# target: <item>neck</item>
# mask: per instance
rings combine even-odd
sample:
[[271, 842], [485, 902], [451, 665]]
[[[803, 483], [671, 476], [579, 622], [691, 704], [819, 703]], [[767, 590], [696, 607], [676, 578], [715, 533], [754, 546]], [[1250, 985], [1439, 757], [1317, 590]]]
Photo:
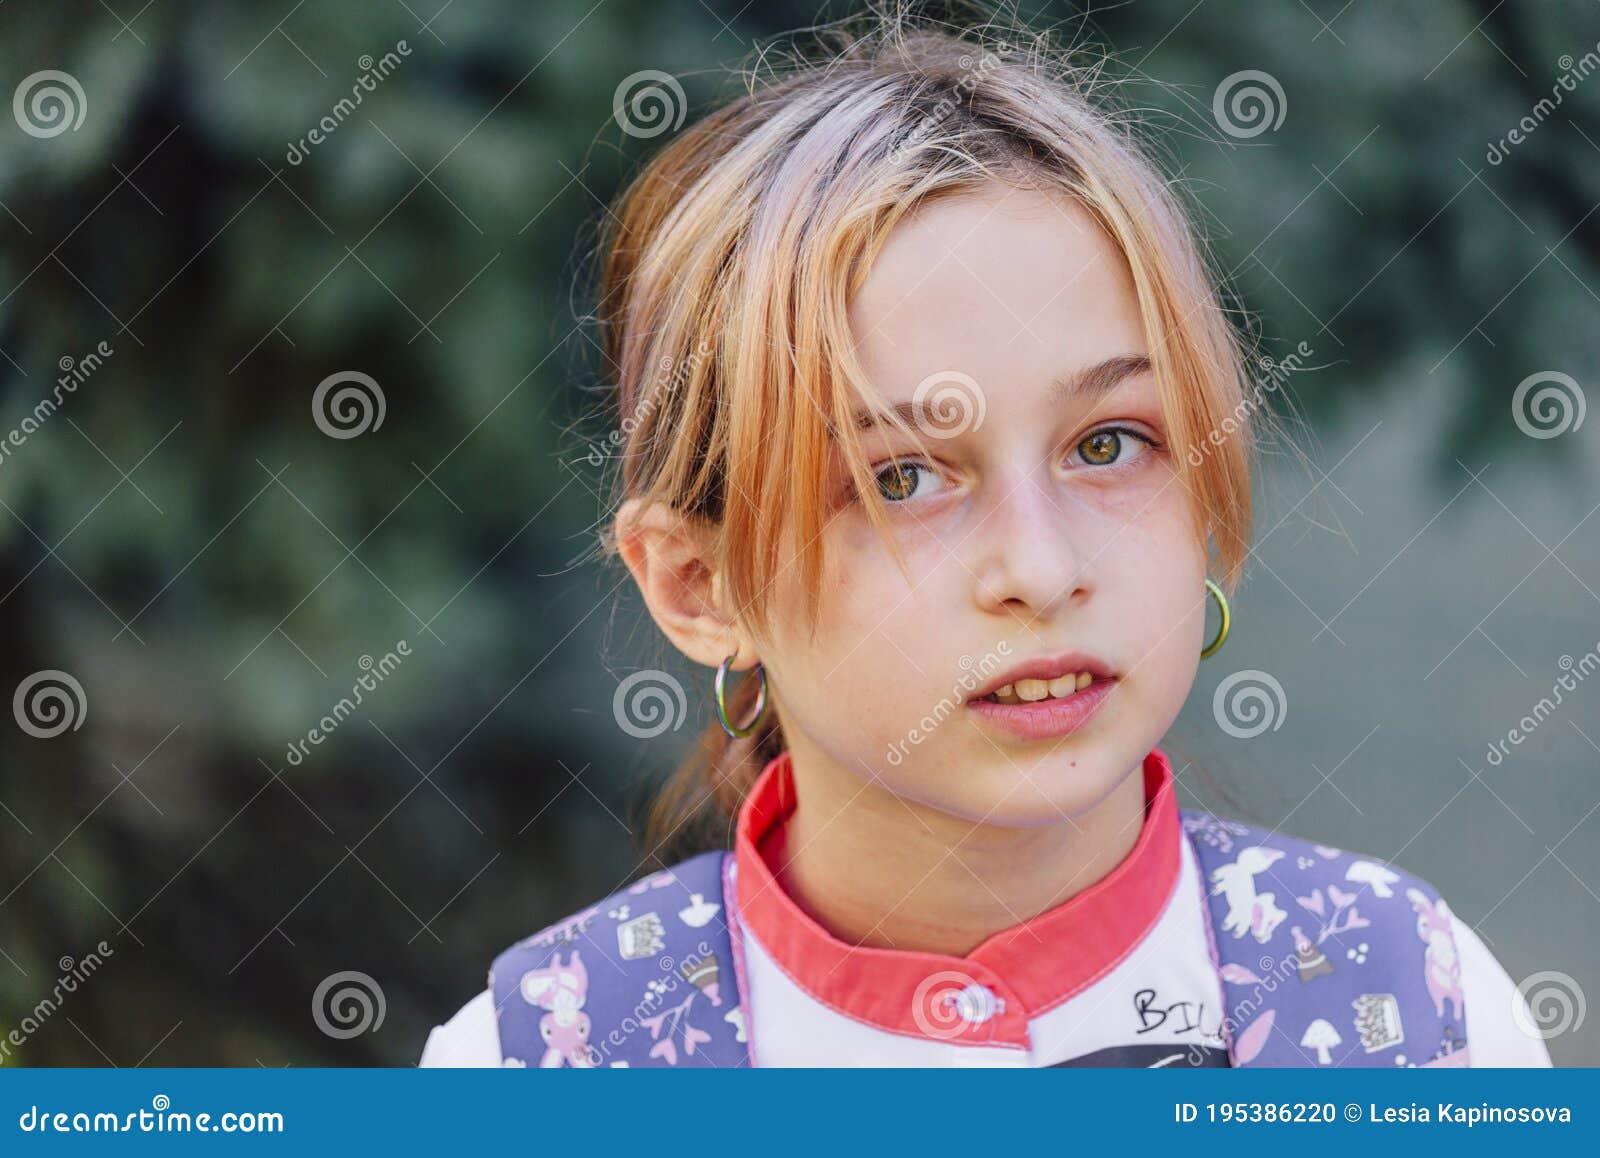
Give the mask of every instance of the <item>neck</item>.
[[829, 767], [825, 756], [802, 763], [800, 753], [790, 750], [799, 805], [762, 843], [761, 850], [779, 884], [798, 906], [836, 937], [850, 944], [962, 956], [995, 934], [1057, 906], [1102, 879], [1127, 856], [1140, 835], [1145, 803], [1144, 779], [1137, 764], [1095, 807], [1056, 824], [1032, 827], [977, 824], [899, 797], [878, 785]]

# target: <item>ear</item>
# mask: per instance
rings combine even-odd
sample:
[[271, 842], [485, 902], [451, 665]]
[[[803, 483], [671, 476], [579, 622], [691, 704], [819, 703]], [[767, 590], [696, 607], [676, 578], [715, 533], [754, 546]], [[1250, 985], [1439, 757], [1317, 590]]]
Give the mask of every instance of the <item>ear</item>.
[[639, 499], [627, 499], [617, 516], [615, 540], [657, 626], [690, 661], [714, 668], [733, 653], [732, 670], [743, 670], [758, 661], [753, 641], [726, 610], [722, 580], [715, 574], [714, 529], [704, 519], [680, 513], [658, 502], [645, 508]]

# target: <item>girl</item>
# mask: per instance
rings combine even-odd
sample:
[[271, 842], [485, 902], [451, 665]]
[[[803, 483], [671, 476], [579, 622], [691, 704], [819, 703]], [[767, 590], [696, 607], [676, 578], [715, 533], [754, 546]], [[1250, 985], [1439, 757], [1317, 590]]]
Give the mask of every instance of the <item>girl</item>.
[[[1178, 807], [1170, 761], [1157, 746], [1227, 628], [1227, 601], [1247, 553], [1252, 451], [1266, 415], [1182, 207], [1155, 167], [1053, 51], [889, 15], [684, 130], [646, 166], [618, 205], [606, 240], [601, 319], [626, 434], [613, 544], [672, 644], [714, 674], [717, 719], [654, 813], [648, 854], [690, 831], [732, 841], [655, 873], [511, 947], [493, 963], [488, 988], [428, 1038], [423, 1065], [1381, 1066], [1550, 1064], [1518, 991], [1478, 938], [1427, 882], [1382, 861]], [[1207, 599], [1218, 603], [1221, 627], [1206, 641]]]

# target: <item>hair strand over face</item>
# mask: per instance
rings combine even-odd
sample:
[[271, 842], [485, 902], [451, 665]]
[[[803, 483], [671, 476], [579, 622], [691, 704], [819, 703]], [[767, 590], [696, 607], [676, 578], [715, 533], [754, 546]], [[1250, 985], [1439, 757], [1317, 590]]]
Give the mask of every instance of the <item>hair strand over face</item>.
[[[1248, 553], [1251, 461], [1257, 435], [1241, 336], [1229, 321], [1184, 205], [1136, 139], [1092, 94], [1099, 69], [1074, 66], [1043, 38], [1025, 30], [1006, 42], [986, 28], [960, 30], [879, 13], [866, 31], [760, 81], [683, 132], [646, 164], [619, 200], [604, 237], [598, 322], [624, 430], [618, 498], [659, 505], [704, 528], [729, 607], [758, 642], [768, 629], [779, 577], [797, 576], [813, 628], [825, 570], [823, 530], [849, 487], [903, 568], [881, 500], [859, 453], [853, 414], [861, 405], [882, 409], [854, 354], [847, 308], [892, 229], [920, 206], [1001, 180], [1056, 194], [1086, 209], [1126, 260], [1143, 320], [1179, 482], [1187, 489], [1197, 535], [1211, 547], [1219, 582], [1232, 591]], [[693, 821], [712, 798], [724, 825], [761, 766], [782, 750], [783, 740], [771, 712], [751, 737], [730, 741], [714, 722], [655, 809], [647, 838], [653, 850]], [[746, 678], [729, 698], [732, 717], [748, 719], [757, 681]], [[915, 441], [917, 433], [890, 414], [886, 419]]]

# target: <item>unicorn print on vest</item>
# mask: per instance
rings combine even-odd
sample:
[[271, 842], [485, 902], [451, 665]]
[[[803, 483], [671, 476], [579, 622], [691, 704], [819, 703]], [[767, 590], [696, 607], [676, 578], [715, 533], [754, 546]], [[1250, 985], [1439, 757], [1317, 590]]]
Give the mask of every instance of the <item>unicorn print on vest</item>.
[[1334, 970], [1326, 955], [1307, 937], [1299, 926], [1291, 926], [1291, 932], [1295, 945], [1298, 974], [1302, 983], [1324, 974], [1331, 974]]
[[1229, 909], [1223, 920], [1223, 929], [1239, 939], [1248, 931], [1260, 943], [1265, 944], [1288, 913], [1275, 903], [1275, 893], [1256, 891], [1254, 877], [1265, 871], [1285, 855], [1281, 851], [1260, 846], [1250, 846], [1240, 850], [1236, 860], [1218, 867], [1211, 872], [1212, 895], [1223, 895]]
[[1437, 1013], [1442, 1016], [1446, 1001], [1453, 1003], [1455, 1017], [1460, 1018], [1464, 999], [1461, 984], [1461, 967], [1454, 940], [1452, 915], [1443, 897], [1434, 901], [1419, 889], [1407, 888], [1405, 894], [1417, 915], [1416, 929], [1418, 937], [1428, 946], [1425, 952], [1425, 977], [1428, 992], [1433, 1001]]
[[548, 966], [530, 970], [521, 977], [520, 990], [525, 1001], [546, 1011], [540, 1022], [540, 1032], [547, 1049], [540, 1062], [541, 1068], [554, 1068], [569, 1064], [575, 1068], [591, 1068], [588, 1045], [591, 1024], [589, 1015], [583, 1011], [588, 989], [588, 974], [578, 951], [574, 950], [567, 964], [562, 965], [559, 952], [553, 956]]
[[[1217, 1031], [1234, 1067], [1374, 1066], [1464, 1066], [1470, 1064], [1452, 915], [1428, 882], [1404, 870], [1284, 834], [1186, 810], [1179, 817], [1198, 863], [1203, 905], [1225, 1002]], [[541, 1052], [555, 1065], [731, 1068], [756, 1064], [750, 1045], [761, 1027], [748, 1025], [734, 936], [741, 924], [733, 902], [737, 875], [735, 853], [720, 849], [704, 852], [608, 897], [585, 912], [589, 921], [556, 926], [573, 939], [543, 933], [505, 949], [489, 970], [504, 1063], [538, 1065]], [[618, 961], [613, 949], [624, 940], [640, 950], [660, 938], [659, 951]], [[1296, 900], [1295, 926], [1260, 883]], [[580, 981], [576, 950], [591, 964], [604, 957], [604, 966]], [[526, 976], [542, 978], [531, 997], [519, 991]], [[697, 928], [691, 921], [720, 902], [719, 913]], [[1305, 965], [1309, 983], [1288, 982]], [[1360, 942], [1349, 936], [1327, 941], [1350, 929], [1360, 929]], [[626, 909], [651, 908], [642, 918]]]

